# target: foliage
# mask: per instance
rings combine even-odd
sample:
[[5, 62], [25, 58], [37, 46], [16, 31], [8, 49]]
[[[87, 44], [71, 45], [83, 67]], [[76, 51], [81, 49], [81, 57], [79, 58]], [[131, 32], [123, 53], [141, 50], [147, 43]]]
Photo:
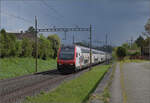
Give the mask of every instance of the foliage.
[[[3, 28], [0, 32], [0, 55], [1, 53], [0, 57], [4, 58], [5, 57], [31, 57], [31, 56], [35, 57], [36, 50], [35, 41], [34, 41], [31, 39], [27, 37], [25, 37], [21, 40], [17, 40], [17, 36], [16, 38], [15, 34], [11, 34], [7, 33]], [[57, 57], [57, 53], [58, 49], [60, 46], [60, 38], [55, 34], [53, 35], [51, 35], [47, 37], [47, 38], [42, 35], [41, 34], [39, 38], [38, 36], [38, 57], [44, 59], [44, 60], [50, 58], [55, 58]], [[35, 32], [34, 28], [33, 27], [29, 27], [29, 28], [26, 32], [26, 33], [30, 33], [34, 34]]]
[[35, 34], [35, 30], [33, 26], [31, 26], [28, 28], [29, 29], [24, 32], [29, 33]]
[[25, 101], [25, 103], [84, 103], [88, 98], [90, 94], [94, 90], [96, 86], [102, 78], [106, 71], [107, 71], [109, 67], [108, 65], [106, 66], [98, 66], [94, 67], [91, 71], [86, 72], [82, 75], [77, 78], [72, 80], [68, 82], [65, 82], [53, 91], [48, 93], [42, 94], [37, 95], [39, 96], [32, 97]]
[[16, 48], [16, 52], [15, 53], [17, 57], [20, 57], [22, 52], [22, 42], [20, 41], [16, 41], [15, 46]]
[[54, 51], [53, 59], [54, 58], [58, 57], [57, 56], [57, 53], [60, 46], [60, 37], [59, 39], [58, 35], [54, 34], [55, 35], [50, 35], [46, 38], [51, 42], [52, 48]]
[[20, 52], [20, 49], [19, 51], [17, 50], [21, 48], [17, 47], [19, 45], [17, 44], [18, 42], [16, 38], [13, 34], [10, 34], [6, 33], [4, 29], [2, 29], [0, 33], [0, 43], [1, 57], [16, 56], [18, 56], [18, 52]]
[[5, 30], [3, 28], [0, 33], [0, 45], [1, 57], [7, 57], [9, 55], [8, 48], [8, 41], [7, 43], [8, 39], [8, 35], [7, 35]]
[[33, 48], [32, 49], [32, 44], [31, 40], [27, 38], [23, 38], [22, 43], [22, 49], [23, 47], [22, 52], [22, 56], [27, 57], [31, 57], [32, 56], [32, 52]]
[[133, 43], [131, 46], [131, 50], [138, 50], [139, 49], [136, 43]]
[[131, 48], [129, 47], [131, 46], [127, 43], [123, 43], [125, 44], [122, 44], [122, 48], [123, 47], [127, 49]]
[[53, 57], [54, 52], [53, 51], [52, 47], [52, 43], [45, 37], [42, 35], [40, 35], [38, 47], [38, 53], [40, 54], [38, 54], [40, 58], [45, 59], [47, 59], [49, 57]]
[[123, 59], [127, 54], [126, 48], [122, 47], [118, 47], [116, 51], [116, 54], [119, 59]]
[[144, 39], [141, 35], [135, 40], [135, 44], [136, 43], [138, 47], [142, 47], [144, 43]]
[[[10, 78], [23, 75], [28, 74], [34, 73], [35, 71], [35, 59], [33, 58], [28, 58], [30, 57], [24, 58], [13, 57], [9, 58], [1, 58], [0, 61], [1, 65], [0, 66], [1, 66], [0, 71], [0, 79]], [[52, 69], [55, 69], [56, 67], [56, 60], [54, 59], [48, 59], [46, 60], [38, 59], [38, 72], [44, 71]]]
[[112, 54], [113, 59], [117, 60], [117, 54], [116, 56], [117, 47], [113, 49]]

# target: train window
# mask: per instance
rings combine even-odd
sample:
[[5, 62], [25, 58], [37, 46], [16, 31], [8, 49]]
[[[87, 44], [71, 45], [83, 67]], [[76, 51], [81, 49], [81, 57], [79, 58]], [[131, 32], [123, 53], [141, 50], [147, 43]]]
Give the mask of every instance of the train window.
[[60, 51], [59, 58], [61, 60], [73, 60], [74, 58], [74, 48], [68, 47], [63, 47], [63, 49], [62, 47]]

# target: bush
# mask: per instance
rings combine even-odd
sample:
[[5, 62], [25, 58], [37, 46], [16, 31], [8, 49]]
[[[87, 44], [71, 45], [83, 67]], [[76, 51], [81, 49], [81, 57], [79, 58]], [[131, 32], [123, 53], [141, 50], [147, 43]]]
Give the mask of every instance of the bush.
[[6, 39], [7, 41], [7, 36], [5, 30], [3, 28], [0, 33], [0, 49], [1, 57], [7, 56], [8, 54], [8, 50], [6, 49], [8, 49], [7, 47], [7, 43]]
[[126, 49], [123, 47], [118, 47], [116, 51], [116, 54], [118, 58], [122, 60], [123, 58], [124, 60], [124, 58], [127, 54]]
[[17, 53], [18, 48], [21, 48], [19, 47], [15, 47], [20, 45], [16, 45], [17, 41], [17, 38], [12, 34], [10, 34], [6, 33], [4, 29], [2, 29], [0, 33], [0, 45], [1, 57], [16, 56], [17, 56], [18, 52]]
[[52, 44], [52, 48], [54, 52], [53, 58], [56, 58], [57, 57], [57, 53], [60, 46], [60, 37], [59, 39], [58, 35], [54, 34], [55, 35], [50, 35], [46, 38], [52, 43], [51, 46]]
[[33, 48], [32, 49], [32, 44], [31, 40], [27, 38], [23, 38], [22, 43], [22, 56], [27, 57], [31, 57], [32, 56], [32, 52]]
[[50, 57], [53, 57], [54, 53], [53, 49], [52, 48], [52, 43], [46, 38], [42, 35], [40, 35], [38, 46], [38, 56], [43, 59], [46, 59]]

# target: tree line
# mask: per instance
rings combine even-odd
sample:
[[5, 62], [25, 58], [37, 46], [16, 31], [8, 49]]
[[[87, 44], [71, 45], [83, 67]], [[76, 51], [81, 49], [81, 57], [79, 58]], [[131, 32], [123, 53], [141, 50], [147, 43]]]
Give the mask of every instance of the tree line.
[[116, 48], [114, 49], [116, 50], [114, 50], [117, 57], [122, 60], [124, 57], [129, 56], [132, 58], [133, 57], [137, 56], [141, 56], [141, 54], [142, 48], [149, 47], [150, 49], [150, 19], [148, 19], [148, 20], [144, 27], [145, 28], [145, 32], [141, 33], [143, 34], [139, 36], [132, 44], [130, 43], [131, 44], [125, 43], [120, 46]]
[[[35, 47], [36, 49], [35, 41], [32, 39], [28, 37], [24, 37], [20, 40], [17, 39], [16, 35], [7, 33], [3, 28], [0, 32], [0, 56], [1, 58], [10, 57], [35, 57], [36, 51]], [[38, 43], [37, 47], [38, 51], [38, 58], [45, 59], [43, 60], [50, 58], [56, 58], [57, 56], [57, 52], [60, 46], [60, 37], [59, 39], [58, 35], [54, 34], [55, 35], [50, 35], [47, 37], [46, 37], [41, 34], [38, 37]], [[25, 32], [32, 33], [33, 36], [34, 34], [34, 29], [35, 28], [31, 27]]]

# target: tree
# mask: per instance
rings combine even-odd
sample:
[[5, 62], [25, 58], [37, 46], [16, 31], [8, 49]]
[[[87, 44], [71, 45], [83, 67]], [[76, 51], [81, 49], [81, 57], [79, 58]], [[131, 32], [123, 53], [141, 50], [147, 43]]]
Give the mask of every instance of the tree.
[[31, 26], [28, 28], [29, 29], [24, 32], [29, 33], [30, 33], [34, 34], [35, 32], [35, 30], [33, 26]]
[[0, 42], [1, 56], [2, 57], [17, 56], [19, 56], [21, 53], [21, 48], [20, 50], [21, 46], [19, 42], [14, 34], [10, 34], [6, 33], [4, 29], [2, 29], [0, 35]]
[[120, 47], [117, 48], [116, 53], [117, 57], [122, 60], [127, 54], [126, 48], [120, 46]]
[[0, 51], [1, 57], [7, 57], [9, 54], [9, 52], [8, 47], [9, 47], [8, 44], [9, 46], [8, 41], [8, 36], [5, 30], [3, 28], [0, 32]]
[[45, 60], [46, 59], [50, 57], [53, 57], [54, 53], [54, 51], [53, 51], [51, 42], [45, 37], [42, 35], [40, 35], [38, 46], [38, 53], [39, 57]]
[[21, 57], [22, 49], [22, 41], [16, 41], [15, 48], [16, 46], [16, 51], [15, 56], [19, 57], [20, 55]]
[[57, 57], [57, 53], [60, 46], [60, 37], [59, 39], [58, 35], [54, 34], [55, 35], [50, 35], [46, 38], [51, 42], [52, 46], [53, 51], [54, 49], [54, 53], [53, 58], [56, 58]]
[[136, 42], [137, 46], [141, 48], [143, 45], [144, 47], [144, 39], [141, 35], [136, 39], [135, 44]]
[[27, 57], [28, 57], [32, 56], [32, 52], [33, 48], [32, 49], [32, 44], [31, 40], [27, 38], [23, 38], [22, 43], [22, 56]]
[[131, 48], [130, 47], [128, 43], [124, 43], [123, 45], [122, 43], [122, 47], [126, 48], [127, 49]]
[[8, 42], [7, 40], [8, 46], [8, 52], [9, 54], [7, 55], [12, 56], [16, 56], [17, 51], [16, 46], [16, 41], [17, 39], [15, 35], [11, 34], [7, 35], [8, 37]]

